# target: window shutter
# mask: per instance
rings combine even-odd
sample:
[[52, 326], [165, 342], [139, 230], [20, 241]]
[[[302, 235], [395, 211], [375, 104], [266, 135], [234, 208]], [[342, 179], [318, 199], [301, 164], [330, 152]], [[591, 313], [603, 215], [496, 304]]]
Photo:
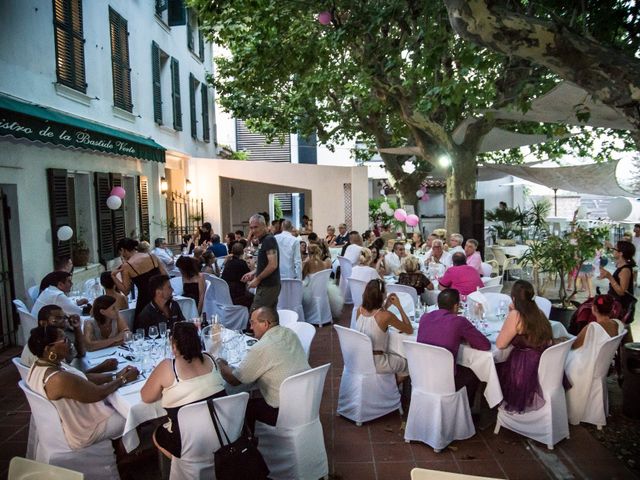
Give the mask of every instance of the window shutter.
[[161, 126], [163, 124], [162, 111], [161, 83], [160, 78], [160, 50], [158, 46], [155, 42], [152, 42], [152, 71], [153, 93], [153, 99], [154, 121]]
[[179, 63], [174, 57], [171, 61], [172, 95], [173, 111], [173, 126], [175, 130], [182, 131], [182, 120], [181, 105], [180, 86]]
[[196, 81], [194, 76], [190, 72], [189, 79], [190, 107], [191, 131], [192, 138], [197, 139], [197, 123], [196, 114], [195, 91], [196, 87], [195, 83]]
[[199, 51], [199, 57], [202, 62], [204, 62], [204, 39], [202, 31], [199, 27], [198, 29], [198, 33]]
[[186, 14], [187, 18], [186, 25], [187, 39], [187, 43], [189, 50], [193, 52], [194, 50], [194, 45], [193, 26], [191, 22], [191, 13], [188, 9]]
[[131, 85], [129, 60], [127, 21], [114, 10], [110, 8], [109, 10], [112, 65], [113, 88], [114, 98], [114, 105], [119, 108], [131, 112], [133, 108], [131, 94]]
[[210, 141], [209, 122], [208, 96], [208, 91], [205, 84], [201, 84], [202, 109], [202, 115], [203, 135], [203, 139], [206, 143]]
[[146, 176], [139, 176], [137, 179], [137, 194], [138, 198], [139, 220], [140, 224], [139, 226], [140, 234], [139, 239], [149, 241], [150, 236], [149, 217], [148, 187], [148, 180]]
[[53, 0], [54, 28], [56, 59], [56, 71], [58, 83], [63, 84], [86, 94], [86, 84], [84, 58], [84, 50], [82, 0]]
[[98, 234], [98, 254], [101, 263], [105, 263], [115, 257], [115, 246], [113, 242], [112, 221], [112, 215], [111, 211], [107, 206], [106, 201], [109, 196], [111, 190], [109, 174], [107, 173], [96, 172], [94, 175], [94, 182], [96, 197], [97, 228]]
[[156, 0], [155, 3], [155, 8], [156, 14], [161, 15], [163, 11], [167, 9], [168, 7], [168, 1], [166, 0]]
[[168, 0], [168, 25], [171, 26], [185, 25], [187, 20], [186, 13], [186, 9], [184, 5], [184, 0]]
[[[126, 237], [125, 218], [125, 212], [124, 205], [127, 200], [126, 197], [122, 201], [122, 206], [118, 209], [111, 211], [112, 215], [112, 222], [113, 242], [114, 248], [118, 242], [121, 239]], [[110, 193], [111, 189], [117, 186], [122, 187], [123, 184], [122, 179], [122, 175], [118, 173], [110, 173], [111, 186]], [[117, 253], [114, 249], [114, 254]]]
[[61, 226], [70, 225], [70, 218], [67, 188], [67, 171], [63, 169], [47, 169], [49, 200], [53, 254], [54, 258], [62, 256], [71, 256], [72, 250], [72, 240], [62, 242], [57, 239], [57, 231]]

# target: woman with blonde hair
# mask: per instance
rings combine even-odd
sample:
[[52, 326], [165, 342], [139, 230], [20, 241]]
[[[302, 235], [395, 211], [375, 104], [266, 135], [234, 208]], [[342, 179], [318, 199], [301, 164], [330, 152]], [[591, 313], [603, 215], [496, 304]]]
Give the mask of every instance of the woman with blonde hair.
[[[304, 263], [302, 268], [303, 284], [303, 305], [310, 305], [312, 300], [312, 293], [310, 285], [310, 276], [318, 272], [331, 268], [331, 260], [322, 258], [323, 255], [320, 247], [316, 242], [311, 242], [308, 248], [309, 257]], [[339, 287], [335, 284], [333, 280], [329, 280], [327, 287], [327, 293], [332, 314], [336, 318], [340, 317], [344, 303], [344, 299], [340, 291]]]
[[425, 290], [433, 290], [434, 286], [424, 274], [420, 270], [420, 262], [415, 256], [408, 256], [403, 258], [401, 265], [401, 271], [398, 280], [398, 284], [410, 286], [416, 289], [419, 296], [425, 301], [428, 299], [426, 299]]
[[359, 263], [352, 268], [351, 278], [368, 282], [372, 280], [380, 278], [378, 272], [374, 268], [370, 266], [373, 258], [371, 250], [366, 247], [361, 249], [359, 259]]
[[320, 246], [316, 243], [310, 243], [307, 249], [308, 257], [304, 263], [302, 269], [302, 275], [303, 279], [312, 274], [332, 267], [330, 260], [323, 259], [323, 253]]

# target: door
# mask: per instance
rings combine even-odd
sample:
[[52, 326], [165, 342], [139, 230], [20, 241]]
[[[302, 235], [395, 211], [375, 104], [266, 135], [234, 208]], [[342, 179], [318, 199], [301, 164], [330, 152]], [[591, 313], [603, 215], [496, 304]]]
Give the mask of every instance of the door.
[[6, 195], [0, 188], [0, 320], [0, 349], [4, 349], [13, 343], [15, 344], [15, 329], [17, 324], [12, 307], [12, 300], [15, 294], [12, 272], [11, 259], [9, 252], [11, 251], [9, 229], [10, 210], [8, 204]]

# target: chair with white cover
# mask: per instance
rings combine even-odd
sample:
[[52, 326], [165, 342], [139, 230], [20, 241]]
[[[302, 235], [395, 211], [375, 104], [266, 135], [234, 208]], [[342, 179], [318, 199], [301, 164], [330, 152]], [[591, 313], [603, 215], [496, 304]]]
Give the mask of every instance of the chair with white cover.
[[551, 301], [546, 298], [539, 296], [535, 295], [534, 300], [539, 309], [543, 312], [548, 319], [551, 311], [552, 305]]
[[22, 300], [18, 299], [13, 299], [12, 302], [16, 308], [17, 309], [21, 308], [22, 309], [26, 311], [29, 311], [28, 307], [25, 304]]
[[415, 288], [411, 286], [398, 284], [389, 284], [385, 286], [386, 291], [388, 294], [393, 293], [406, 293], [410, 295], [414, 303], [414, 307], [419, 304], [419, 298], [417, 292]]
[[623, 330], [621, 334], [612, 337], [596, 322], [592, 322], [587, 325], [587, 330], [583, 345], [578, 349], [571, 351], [565, 365], [565, 371], [573, 387], [566, 392], [569, 423], [576, 425], [582, 422], [590, 423], [596, 425], [599, 430], [606, 425], [606, 417], [609, 412], [607, 377], [614, 356], [627, 331]]
[[481, 265], [482, 276], [487, 277], [491, 277], [494, 268], [492, 264], [486, 262], [482, 262]]
[[303, 284], [301, 280], [295, 279], [281, 279], [281, 288], [278, 300], [277, 310], [286, 309], [295, 311], [298, 315], [298, 321], [303, 322], [305, 321], [304, 310], [302, 306], [303, 292]]
[[282, 309], [278, 309], [279, 324], [282, 326], [288, 327], [298, 322], [298, 316], [296, 312], [291, 310]]
[[498, 276], [494, 277], [481, 277], [482, 283], [483, 281], [484, 286], [491, 286], [502, 285], [502, 276]]
[[316, 330], [314, 326], [308, 323], [304, 322], [297, 322], [287, 327], [295, 332], [299, 339], [305, 352], [307, 359], [309, 358], [310, 348], [311, 344], [316, 333]]
[[[506, 294], [493, 292], [485, 292], [481, 289], [480, 289], [487, 302], [487, 309], [484, 313], [491, 314], [496, 312], [499, 308], [501, 302], [504, 303], [505, 310], [512, 301], [510, 296]], [[473, 302], [473, 300], [468, 297], [468, 301]]]
[[566, 438], [569, 438], [569, 430], [565, 392], [562, 383], [565, 368], [558, 368], [559, 365], [564, 365], [571, 346], [575, 339], [570, 340], [557, 344], [546, 349], [541, 356], [538, 371], [538, 378], [545, 403], [540, 409], [523, 413], [509, 413], [503, 407], [499, 407], [495, 431], [496, 435], [502, 426], [517, 433], [547, 445], [548, 449], [552, 450], [555, 444]]
[[340, 384], [337, 414], [352, 420], [360, 427], [363, 423], [383, 416], [395, 410], [402, 412], [400, 393], [397, 387], [395, 374], [377, 374], [374, 363], [371, 340], [367, 335], [352, 329], [334, 325], [338, 335], [344, 363], [343, 372]]
[[341, 256], [337, 256], [338, 261], [340, 266], [340, 277], [339, 284], [340, 290], [343, 296], [345, 304], [352, 304], [353, 301], [349, 287], [349, 278], [351, 277], [353, 265], [350, 260], [345, 257]]
[[31, 302], [31, 306], [33, 306], [39, 295], [39, 285], [35, 285], [28, 288], [28, 297]]
[[26, 381], [30, 368], [22, 363], [20, 357], [12, 357], [12, 362], [18, 371], [19, 375], [20, 373], [21, 380]]
[[26, 480], [30, 479], [53, 480], [84, 480], [84, 474], [68, 469], [42, 463], [20, 457], [13, 457], [10, 463], [7, 480]]
[[132, 332], [134, 331], [133, 327], [135, 315], [135, 308], [130, 308], [128, 309], [121, 310], [120, 309], [119, 314], [126, 322], [129, 328]]
[[312, 324], [322, 325], [333, 322], [332, 315], [327, 290], [327, 285], [330, 279], [331, 269], [326, 269], [309, 275], [309, 283], [307, 287], [308, 291], [303, 298], [303, 302], [305, 321]]
[[488, 293], [501, 293], [503, 286], [499, 284], [500, 285], [488, 286], [483, 287], [476, 289], [479, 291], [483, 293], [483, 294]]
[[[35, 421], [33, 416], [31, 416], [30, 421], [28, 436], [27, 450], [25, 456], [29, 459], [35, 459], [37, 446], [37, 431]], [[18, 357], [13, 357], [12, 362], [17, 369], [22, 381], [26, 383], [28, 375], [30, 369], [20, 361], [22, 360]]]
[[[259, 440], [258, 447], [264, 458], [270, 471], [269, 477], [275, 480], [286, 479], [315, 480], [327, 476], [329, 471], [322, 426], [319, 417], [319, 411], [325, 379], [330, 364], [326, 364], [286, 378], [280, 386], [278, 419], [274, 427], [258, 421], [255, 427], [255, 433]], [[306, 401], [299, 401], [302, 397]]]
[[406, 442], [416, 440], [428, 444], [438, 453], [453, 441], [466, 439], [476, 435], [465, 386], [456, 392], [454, 378], [454, 361], [452, 353], [443, 348], [411, 341], [403, 341], [412, 383], [411, 401], [404, 436]]
[[183, 279], [181, 275], [170, 278], [170, 283], [175, 295], [182, 295], [183, 293]]
[[[406, 315], [411, 318], [415, 316], [415, 311], [416, 305], [413, 298], [412, 294], [404, 291], [396, 291], [394, 292], [397, 296]], [[387, 310], [395, 315], [399, 319], [401, 320], [401, 315], [399, 311], [396, 307], [392, 305]]]
[[359, 279], [353, 278], [349, 278], [349, 286], [353, 302], [353, 306], [351, 320], [351, 328], [355, 328], [355, 320], [358, 308], [362, 303], [362, 298], [368, 282]]
[[37, 319], [28, 311], [21, 308], [17, 308], [18, 313], [20, 321], [20, 327], [22, 334], [22, 341], [21, 345], [25, 345], [27, 343], [30, 333], [32, 329], [37, 327], [38, 325]]
[[88, 479], [105, 480], [120, 479], [116, 464], [116, 460], [112, 444], [110, 439], [103, 440], [80, 450], [73, 450], [69, 447], [64, 435], [57, 410], [49, 400], [34, 392], [21, 380], [19, 385], [26, 395], [38, 432], [38, 438], [35, 461], [46, 463], [82, 472]]
[[[182, 449], [180, 458], [173, 457], [171, 461], [170, 480], [215, 479], [214, 468], [214, 452], [220, 448], [220, 443], [215, 431], [206, 401], [201, 401], [181, 407], [178, 412]], [[242, 431], [249, 393], [244, 392], [213, 400], [216, 413], [223, 427], [231, 442], [238, 439]]]
[[455, 473], [431, 469], [417, 468], [418, 467], [411, 469], [411, 480], [499, 480], [494, 477], [489, 477]]
[[[220, 316], [219, 321], [225, 327], [232, 330], [241, 330], [247, 328], [249, 317], [249, 313], [247, 307], [240, 305], [234, 305], [230, 295], [229, 287], [226, 281], [212, 275], [207, 275], [207, 278], [211, 283], [205, 294], [205, 308], [202, 309], [209, 314], [216, 314]], [[206, 309], [211, 307], [211, 310]]]

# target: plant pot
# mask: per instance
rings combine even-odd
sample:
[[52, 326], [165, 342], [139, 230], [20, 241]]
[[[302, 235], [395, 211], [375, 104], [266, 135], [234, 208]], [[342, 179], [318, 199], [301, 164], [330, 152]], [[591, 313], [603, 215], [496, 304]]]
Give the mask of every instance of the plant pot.
[[573, 314], [576, 312], [577, 308], [580, 304], [574, 301], [570, 302], [574, 305], [574, 308], [566, 308], [558, 306], [560, 303], [560, 299], [551, 299], [552, 307], [550, 312], [549, 319], [560, 322], [567, 328], [569, 327]]
[[498, 244], [500, 246], [514, 246], [516, 245], [516, 241], [513, 239], [497, 239], [496, 244]]
[[72, 257], [74, 267], [84, 267], [88, 265], [90, 258], [90, 248], [81, 248], [79, 249], [74, 249]]

